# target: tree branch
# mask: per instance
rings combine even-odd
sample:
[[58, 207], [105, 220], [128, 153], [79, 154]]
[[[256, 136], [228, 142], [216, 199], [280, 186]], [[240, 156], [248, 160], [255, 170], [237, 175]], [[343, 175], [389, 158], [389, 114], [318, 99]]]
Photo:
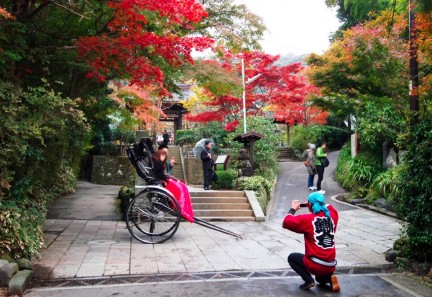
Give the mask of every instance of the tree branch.
[[29, 19], [31, 18], [38, 13], [45, 7], [52, 3], [53, 1], [51, 0], [47, 0], [45, 1], [39, 5], [36, 9], [31, 12], [28, 17]]

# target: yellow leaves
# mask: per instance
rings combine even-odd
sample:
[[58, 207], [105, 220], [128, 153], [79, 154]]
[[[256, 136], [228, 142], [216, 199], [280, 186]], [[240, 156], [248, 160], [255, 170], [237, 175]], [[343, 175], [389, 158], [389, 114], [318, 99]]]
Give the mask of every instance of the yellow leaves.
[[194, 85], [191, 89], [192, 93], [188, 100], [185, 100], [181, 101], [181, 102], [185, 108], [189, 111], [194, 112], [201, 112], [206, 109], [206, 107], [203, 103], [211, 101], [212, 97], [204, 88]]

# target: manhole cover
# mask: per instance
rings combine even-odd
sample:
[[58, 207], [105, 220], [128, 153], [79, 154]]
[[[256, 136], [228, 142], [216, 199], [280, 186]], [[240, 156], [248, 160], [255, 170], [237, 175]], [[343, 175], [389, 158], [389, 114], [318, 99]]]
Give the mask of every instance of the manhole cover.
[[91, 240], [93, 241], [88, 241], [87, 244], [92, 245], [108, 245], [117, 244], [118, 242], [111, 240]]

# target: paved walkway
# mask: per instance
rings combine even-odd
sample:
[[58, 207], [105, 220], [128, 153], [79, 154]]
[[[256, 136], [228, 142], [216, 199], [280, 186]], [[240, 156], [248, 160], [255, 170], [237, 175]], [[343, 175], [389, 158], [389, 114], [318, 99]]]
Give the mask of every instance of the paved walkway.
[[[240, 223], [215, 223], [221, 226], [244, 235], [244, 240], [239, 240], [187, 222], [182, 222], [178, 231], [172, 239], [160, 245], [144, 245], [132, 239], [123, 221], [112, 221], [112, 214], [118, 187], [100, 186], [80, 183], [76, 193], [58, 200], [51, 211], [45, 227], [46, 241], [40, 260], [36, 261], [37, 273], [36, 277], [47, 278], [94, 277], [116, 275], [177, 273], [211, 271], [288, 269], [286, 258], [290, 252], [304, 251], [303, 236], [281, 229], [281, 219], [289, 208], [290, 200], [299, 197], [305, 197], [308, 193], [303, 183], [306, 175], [301, 163], [292, 162], [293, 164], [281, 163], [282, 167], [291, 168], [291, 173], [281, 173], [293, 181], [291, 185], [283, 184], [288, 180], [279, 178], [278, 189], [289, 188], [275, 198], [273, 207], [270, 211], [270, 220], [263, 223], [250, 222]], [[392, 247], [393, 242], [398, 237], [400, 225], [397, 220], [358, 208], [339, 204], [335, 205], [340, 211], [340, 221], [336, 235], [339, 267], [356, 266], [374, 266], [386, 264], [383, 253]], [[329, 190], [331, 181], [328, 175], [324, 184]], [[92, 200], [89, 187], [93, 189], [97, 198]], [[80, 201], [86, 202], [81, 206]]]
[[[290, 209], [292, 200], [297, 199], [306, 201], [307, 197], [311, 192], [307, 188], [307, 180], [308, 176], [306, 168], [302, 162], [282, 162], [280, 165], [277, 183], [274, 193], [274, 197], [270, 203], [268, 210], [268, 219], [279, 221], [284, 218], [286, 211]], [[325, 170], [322, 185], [322, 189], [327, 190], [325, 195], [327, 203], [332, 203], [338, 211], [352, 210], [356, 208], [349, 205], [335, 202], [331, 200], [331, 197], [345, 192], [333, 178], [335, 171], [339, 152], [331, 152], [328, 156], [330, 164]], [[318, 176], [316, 174], [314, 181], [314, 186], [316, 184]]]
[[183, 297], [187, 296], [204, 297], [212, 296], [231, 297], [261, 297], [265, 296], [274, 297], [284, 296], [289, 297], [298, 296], [302, 297], [309, 296], [368, 297], [374, 297], [379, 296], [386, 297], [429, 296], [416, 294], [406, 288], [392, 282], [386, 277], [382, 278], [375, 275], [363, 275], [357, 276], [347, 275], [339, 276], [342, 291], [337, 294], [331, 293], [327, 287], [315, 287], [307, 291], [303, 291], [297, 288], [301, 281], [298, 277], [290, 278], [266, 279], [215, 280], [205, 281], [177, 281], [166, 283], [132, 284], [129, 285], [88, 287], [53, 288], [32, 290], [25, 296], [32, 297], [54, 297], [58, 296], [67, 297], [83, 296], [90, 297], [97, 297], [114, 296], [118, 297], [135, 296], [160, 296]]

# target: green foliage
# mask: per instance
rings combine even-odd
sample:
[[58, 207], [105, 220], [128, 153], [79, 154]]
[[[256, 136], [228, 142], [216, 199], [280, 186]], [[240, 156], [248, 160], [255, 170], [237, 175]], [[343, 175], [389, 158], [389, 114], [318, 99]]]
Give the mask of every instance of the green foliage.
[[[247, 117], [247, 123], [248, 131], [254, 131], [265, 136], [266, 137], [254, 143], [254, 152], [255, 150], [254, 162], [255, 174], [266, 176], [271, 179], [275, 177], [277, 173], [278, 167], [276, 147], [281, 142], [281, 135], [279, 127], [269, 119], [262, 117]], [[231, 142], [232, 152], [234, 156], [238, 155], [239, 150], [243, 148], [243, 144], [236, 142]], [[239, 125], [235, 131], [231, 134], [233, 138], [236, 136], [243, 134], [243, 126]]]
[[373, 183], [373, 187], [377, 193], [379, 193], [382, 197], [386, 197], [386, 199], [393, 200], [397, 200], [397, 198], [405, 194], [404, 191], [404, 187], [401, 183], [402, 179], [401, 179], [407, 169], [406, 165], [402, 164], [388, 170], [378, 175], [375, 179]]
[[83, 115], [72, 100], [63, 98], [48, 86], [22, 90], [9, 83], [0, 83], [0, 109], [2, 121], [0, 121], [0, 141], [2, 145], [0, 152], [0, 217], [1, 253], [9, 253], [14, 257], [24, 256], [28, 257], [35, 254], [42, 241], [42, 228], [47, 205], [61, 194], [75, 190], [75, 177], [81, 156], [86, 148], [87, 135], [88, 131]]
[[301, 152], [306, 149], [308, 143], [312, 143], [317, 145], [323, 141], [327, 143], [327, 148], [334, 149], [341, 148], [343, 144], [349, 140], [351, 133], [347, 130], [336, 127], [330, 126], [302, 126], [300, 125], [293, 128], [293, 135], [291, 139], [291, 146], [296, 150]]
[[197, 141], [203, 138], [212, 138], [218, 148], [219, 147], [223, 146], [225, 141], [228, 134], [224, 129], [224, 127], [223, 123], [214, 121], [213, 122], [209, 122], [204, 124], [200, 123], [196, 126], [195, 132], [197, 136]]
[[134, 198], [135, 194], [135, 187], [122, 186], [119, 191], [118, 195], [118, 199], [120, 199], [120, 207], [123, 214], [125, 215], [129, 206], [130, 201]]
[[43, 227], [47, 210], [47, 205], [56, 198], [64, 193], [74, 191], [75, 187], [75, 176], [70, 168], [64, 168], [58, 172], [56, 177], [52, 179], [49, 184], [43, 184], [33, 179], [24, 179], [16, 182], [10, 190], [6, 199], [0, 201], [0, 255], [7, 255], [15, 259], [22, 258], [26, 258], [30, 259], [37, 255], [43, 243]]
[[199, 140], [197, 134], [195, 130], [177, 130], [176, 135], [176, 143], [179, 144], [188, 144], [192, 145], [196, 143]]
[[337, 17], [342, 23], [336, 36], [340, 35], [340, 31], [374, 18], [381, 12], [387, 9], [392, 9], [394, 4], [396, 4], [396, 11], [402, 11], [406, 9], [408, 0], [397, 1], [391, 0], [379, 0], [375, 1], [365, 0], [326, 0], [325, 2], [328, 7], [337, 7]]
[[409, 238], [410, 248], [410, 256], [420, 261], [432, 262], [432, 230], [430, 226], [432, 225], [432, 178], [430, 164], [432, 164], [432, 147], [431, 143], [432, 137], [432, 121], [428, 118], [414, 126], [406, 138], [406, 141], [399, 145], [406, 148], [406, 154], [404, 155], [405, 165], [408, 169], [402, 171], [400, 175], [400, 187], [399, 194], [396, 198], [397, 201], [396, 210], [399, 216], [407, 221], [406, 229], [406, 233]]
[[[336, 178], [345, 189], [352, 190], [358, 189], [361, 187], [369, 187], [372, 183], [374, 179], [382, 170], [382, 161], [375, 156], [367, 152], [362, 152], [354, 158], [351, 157], [351, 152], [350, 143], [347, 143], [342, 149], [339, 156], [336, 172]], [[363, 191], [362, 196], [364, 197], [366, 193]]]
[[368, 103], [363, 108], [358, 117], [357, 129], [360, 133], [360, 143], [363, 148], [372, 151], [381, 151], [384, 141], [389, 141], [393, 143], [397, 142], [401, 131], [405, 131], [407, 124], [402, 115], [389, 105], [383, 107], [372, 103]]
[[263, 211], [266, 212], [268, 202], [269, 202], [273, 188], [274, 179], [268, 178], [261, 176], [253, 176], [251, 177], [242, 178], [238, 180], [238, 188], [241, 190], [248, 190], [253, 191], [256, 193], [258, 201]]
[[213, 184], [213, 188], [216, 189], [223, 189], [228, 190], [233, 189], [235, 185], [235, 181], [238, 174], [236, 170], [234, 169], [230, 169], [226, 170], [218, 170], [216, 173], [218, 178], [216, 182]]

